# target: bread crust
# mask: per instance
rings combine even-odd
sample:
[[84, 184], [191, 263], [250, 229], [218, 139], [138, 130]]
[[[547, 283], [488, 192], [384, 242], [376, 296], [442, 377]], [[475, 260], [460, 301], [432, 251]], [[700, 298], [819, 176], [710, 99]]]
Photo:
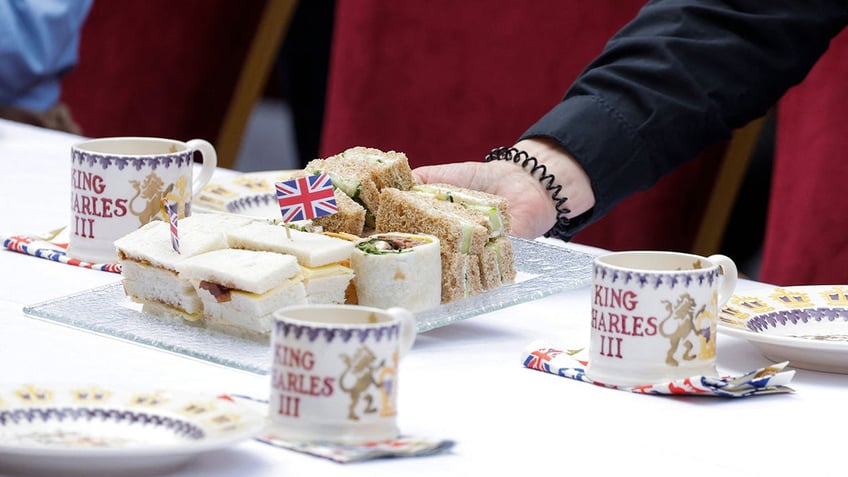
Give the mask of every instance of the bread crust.
[[413, 186], [412, 191], [428, 193], [434, 196], [440, 200], [457, 203], [466, 207], [483, 206], [494, 208], [497, 214], [497, 219], [500, 223], [500, 230], [492, 230], [491, 222], [487, 221], [486, 225], [490, 230], [490, 237], [496, 238], [501, 236], [508, 235], [511, 230], [511, 217], [509, 213], [508, 202], [504, 197], [480, 191], [462, 188], [451, 184], [441, 183], [430, 183], [426, 184], [420, 184]]
[[338, 213], [319, 217], [313, 219], [313, 223], [321, 227], [325, 231], [351, 234], [359, 236], [363, 236], [366, 219], [366, 209], [342, 192], [337, 189], [334, 192], [338, 209]]
[[[391, 232], [420, 233], [433, 235], [439, 238], [443, 248], [453, 252], [477, 255], [481, 253], [488, 238], [488, 232], [482, 217], [473, 214], [462, 208], [434, 198], [428, 195], [410, 191], [403, 191], [393, 188], [382, 190], [381, 199], [387, 207], [376, 217], [376, 233]], [[462, 245], [465, 240], [467, 246]], [[469, 241], [467, 235], [471, 235]]]
[[[363, 147], [354, 147], [336, 155], [323, 159], [315, 159], [309, 162], [304, 169], [307, 174], [328, 173], [336, 186], [347, 193], [354, 200], [362, 204], [368, 213], [375, 217], [379, 213], [381, 189], [391, 187], [403, 190], [411, 189], [416, 183], [405, 154], [393, 151], [384, 152], [378, 149]], [[357, 189], [354, 194], [350, 189]]]
[[427, 194], [390, 188], [386, 188], [381, 192], [382, 209], [376, 220], [377, 232], [399, 232], [435, 235], [441, 243], [440, 251], [442, 267], [442, 303], [451, 302], [478, 293], [483, 289], [481, 280], [479, 258], [488, 239], [488, 232], [480, 216], [470, 213], [458, 205], [439, 200]]

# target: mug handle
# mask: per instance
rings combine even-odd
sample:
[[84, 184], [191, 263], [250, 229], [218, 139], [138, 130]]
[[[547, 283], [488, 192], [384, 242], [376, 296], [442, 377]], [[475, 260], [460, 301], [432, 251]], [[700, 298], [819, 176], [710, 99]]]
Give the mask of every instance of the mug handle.
[[738, 276], [737, 268], [733, 260], [726, 256], [718, 254], [707, 257], [708, 261], [718, 266], [722, 269], [723, 273], [722, 283], [719, 289], [717, 307], [720, 311], [732, 295], [736, 287]]
[[399, 307], [393, 307], [386, 310], [387, 313], [400, 321], [399, 353], [402, 358], [411, 348], [417, 336], [417, 321], [412, 313], [407, 309]]
[[191, 151], [200, 150], [203, 159], [200, 173], [193, 182], [193, 186], [192, 197], [199, 195], [203, 187], [210, 181], [217, 166], [217, 154], [212, 144], [207, 141], [200, 139], [193, 139], [186, 142], [187, 148]]

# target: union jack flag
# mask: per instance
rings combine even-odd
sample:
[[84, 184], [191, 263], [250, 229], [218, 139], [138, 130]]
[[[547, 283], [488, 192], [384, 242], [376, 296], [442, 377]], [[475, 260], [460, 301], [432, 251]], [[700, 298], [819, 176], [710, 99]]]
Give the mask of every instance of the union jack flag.
[[166, 200], [165, 207], [167, 211], [169, 219], [170, 227], [171, 244], [175, 252], [180, 253], [179, 237], [178, 232], [178, 206], [177, 202]]
[[339, 211], [335, 198], [332, 181], [327, 173], [317, 174], [288, 181], [275, 183], [276, 193], [281, 210], [283, 221], [288, 222], [311, 219], [318, 217], [335, 214]]
[[523, 363], [525, 367], [542, 371], [550, 372], [550, 361], [557, 356], [562, 353], [562, 351], [554, 348], [542, 348], [533, 351], [526, 357]]

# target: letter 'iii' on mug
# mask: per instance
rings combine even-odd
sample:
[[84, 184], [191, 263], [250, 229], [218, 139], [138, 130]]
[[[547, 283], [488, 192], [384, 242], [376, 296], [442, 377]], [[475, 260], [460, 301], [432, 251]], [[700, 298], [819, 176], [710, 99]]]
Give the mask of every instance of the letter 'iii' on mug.
[[[70, 257], [94, 263], [110, 263], [118, 261], [114, 241], [153, 220], [169, 220], [164, 212], [163, 199], [176, 203], [179, 218], [189, 216], [191, 200], [210, 180], [217, 165], [217, 157], [213, 146], [205, 140], [196, 139], [186, 142], [167, 139], [136, 137], [115, 137], [89, 140], [72, 146], [71, 157], [71, 210], [68, 253]], [[200, 174], [193, 179], [194, 160], [193, 153], [200, 150], [203, 160]]]
[[632, 251], [605, 254], [595, 258], [593, 266], [592, 313], [589, 362], [586, 375], [593, 380], [610, 385], [629, 386], [656, 384], [696, 375], [715, 376], [717, 315], [719, 311], [733, 293], [737, 280], [737, 270], [733, 260], [720, 254], [706, 258], [691, 254], [655, 251]]

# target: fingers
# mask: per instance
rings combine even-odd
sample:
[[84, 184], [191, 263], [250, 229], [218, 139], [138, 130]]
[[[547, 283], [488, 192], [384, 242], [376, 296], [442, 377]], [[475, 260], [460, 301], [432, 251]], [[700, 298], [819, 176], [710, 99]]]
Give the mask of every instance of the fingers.
[[436, 166], [424, 166], [412, 170], [413, 176], [418, 183], [431, 183], [434, 182], [428, 179], [430, 175], [428, 169]]
[[476, 174], [476, 169], [481, 163], [465, 162], [463, 163], [454, 163], [431, 166], [423, 166], [413, 170], [413, 175], [419, 183], [446, 183], [463, 187], [470, 188], [471, 182]]

